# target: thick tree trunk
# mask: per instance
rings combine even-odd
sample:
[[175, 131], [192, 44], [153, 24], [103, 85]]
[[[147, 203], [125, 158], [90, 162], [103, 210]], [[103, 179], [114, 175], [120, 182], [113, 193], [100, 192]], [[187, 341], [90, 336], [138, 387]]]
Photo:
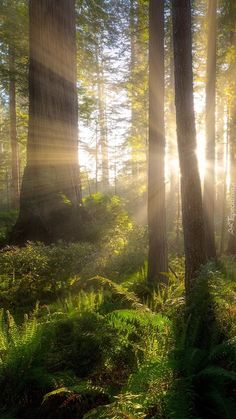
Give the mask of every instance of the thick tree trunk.
[[79, 219], [81, 199], [80, 193], [78, 159], [78, 141], [77, 137], [78, 125], [78, 110], [76, 80], [76, 40], [75, 17], [75, 0], [31, 0], [29, 4], [30, 26], [29, 100], [29, 128], [27, 150], [27, 164], [24, 172], [20, 200], [20, 215], [12, 234], [12, 241], [23, 242], [30, 240], [54, 241], [58, 239], [72, 240], [81, 236], [81, 227]]
[[167, 277], [162, 274], [168, 272], [166, 225], [165, 190], [165, 172], [164, 168], [165, 146], [164, 111], [164, 1], [158, 0], [150, 0], [149, 11], [149, 25], [150, 29], [149, 42], [149, 156], [148, 179], [148, 216], [149, 238], [148, 271], [148, 280], [151, 286], [155, 287], [163, 282], [167, 282]]
[[180, 163], [181, 179], [182, 215], [183, 224], [185, 255], [185, 281], [186, 293], [188, 294], [200, 268], [206, 261], [203, 212], [201, 188], [196, 151], [196, 136], [193, 97], [192, 49], [191, 24], [191, 7], [190, 0], [172, 0], [173, 22], [174, 59], [175, 67], [175, 96], [178, 146]]
[[9, 100], [10, 122], [10, 129], [11, 151], [11, 208], [16, 210], [19, 206], [19, 165], [18, 152], [17, 131], [16, 108], [16, 89], [14, 71], [14, 59], [13, 54], [10, 57], [10, 70], [9, 93]]
[[207, 256], [210, 260], [216, 258], [215, 233], [215, 225], [214, 221], [215, 217], [215, 127], [216, 119], [215, 121], [216, 101], [216, 24], [217, 4], [217, 0], [208, 0], [208, 36], [207, 59], [206, 91], [206, 167], [204, 183], [204, 192], [203, 197], [204, 215], [206, 238], [206, 248]]

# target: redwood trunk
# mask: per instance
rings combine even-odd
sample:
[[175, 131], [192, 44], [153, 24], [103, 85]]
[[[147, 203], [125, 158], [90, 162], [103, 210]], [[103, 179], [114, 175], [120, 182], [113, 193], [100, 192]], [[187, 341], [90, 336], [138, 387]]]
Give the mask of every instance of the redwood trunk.
[[27, 150], [27, 163], [24, 173], [20, 201], [20, 213], [18, 221], [13, 231], [12, 240], [18, 242], [29, 240], [54, 241], [58, 239], [72, 240], [79, 237], [81, 229], [79, 223], [79, 206], [81, 201], [80, 192], [78, 162], [78, 142], [77, 138], [78, 122], [78, 110], [76, 80], [76, 45], [75, 4], [74, 0], [30, 0], [29, 5], [30, 27], [29, 100], [29, 128]]
[[232, 78], [231, 83], [233, 95], [232, 96], [232, 102], [230, 105], [229, 137], [230, 153], [230, 167], [231, 189], [231, 204], [232, 202], [231, 215], [232, 227], [230, 230], [228, 245], [228, 253], [235, 255], [236, 253], [236, 56], [235, 58], [236, 50], [236, 26], [234, 23], [234, 28], [232, 28], [231, 35], [231, 45], [234, 52], [234, 61], [232, 65], [231, 72], [231, 76]]
[[9, 95], [9, 100], [10, 122], [10, 129], [11, 151], [11, 208], [16, 210], [19, 206], [19, 165], [18, 152], [17, 131], [16, 108], [16, 89], [14, 71], [14, 59], [12, 55], [10, 57], [10, 72]]
[[204, 223], [201, 188], [196, 151], [196, 136], [193, 97], [192, 49], [191, 24], [191, 5], [190, 0], [172, 0], [173, 24], [174, 60], [175, 68], [175, 92], [177, 135], [181, 176], [181, 187], [182, 215], [184, 239], [185, 257], [185, 281], [186, 293], [188, 294], [201, 267], [206, 261], [204, 229]]
[[151, 286], [155, 287], [163, 282], [167, 282], [167, 277], [162, 273], [167, 273], [168, 269], [167, 250], [166, 223], [165, 192], [165, 172], [164, 167], [165, 147], [164, 112], [164, 1], [156, 0], [151, 0], [149, 8], [149, 25], [150, 29], [149, 42], [149, 157], [148, 180], [148, 215], [149, 237], [148, 272], [148, 280]]
[[206, 92], [206, 167], [204, 183], [204, 193], [203, 197], [205, 221], [206, 241], [206, 249], [208, 259], [216, 258], [215, 231], [215, 225], [214, 221], [215, 215], [215, 128], [216, 120], [215, 116], [216, 108], [216, 24], [217, 0], [208, 0], [208, 36], [207, 59]]

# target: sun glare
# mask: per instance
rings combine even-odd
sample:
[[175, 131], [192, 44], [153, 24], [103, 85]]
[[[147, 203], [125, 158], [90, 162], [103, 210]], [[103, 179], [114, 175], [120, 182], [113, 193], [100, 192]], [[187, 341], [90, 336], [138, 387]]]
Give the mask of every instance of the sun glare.
[[205, 136], [203, 132], [201, 131], [200, 131], [197, 136], [197, 154], [199, 170], [201, 180], [203, 181], [205, 173], [206, 166], [205, 153]]

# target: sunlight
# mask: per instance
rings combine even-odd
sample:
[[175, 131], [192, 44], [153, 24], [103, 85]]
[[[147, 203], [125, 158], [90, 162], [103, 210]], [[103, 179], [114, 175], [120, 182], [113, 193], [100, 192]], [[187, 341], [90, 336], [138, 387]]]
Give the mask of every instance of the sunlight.
[[206, 167], [205, 150], [205, 135], [203, 131], [201, 131], [197, 133], [197, 154], [199, 170], [201, 181], [205, 180], [204, 179], [205, 171]]

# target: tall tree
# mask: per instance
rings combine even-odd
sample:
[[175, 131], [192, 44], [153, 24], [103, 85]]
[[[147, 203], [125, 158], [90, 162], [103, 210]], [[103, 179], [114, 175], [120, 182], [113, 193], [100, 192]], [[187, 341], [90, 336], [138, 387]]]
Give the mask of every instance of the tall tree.
[[150, 0], [149, 7], [149, 26], [150, 30], [149, 39], [149, 156], [148, 179], [148, 215], [149, 237], [148, 272], [148, 281], [154, 287], [162, 282], [166, 282], [167, 277], [162, 274], [168, 272], [166, 225], [165, 194], [165, 169], [164, 165], [165, 151], [164, 105], [164, 1], [158, 0]]
[[101, 175], [102, 179], [101, 180], [103, 193], [107, 191], [109, 186], [109, 169], [108, 146], [107, 129], [106, 106], [105, 86], [104, 77], [104, 66], [103, 59], [104, 61], [103, 55], [102, 48], [100, 48], [100, 54], [97, 55], [97, 78], [98, 100], [98, 113], [99, 135], [99, 139], [101, 151]]
[[231, 200], [232, 206], [231, 210], [232, 214], [232, 228], [230, 232], [228, 244], [228, 253], [236, 255], [236, 5], [234, 1], [230, 0], [228, 4], [228, 15], [230, 35], [230, 48], [231, 54], [230, 71], [230, 86], [231, 94], [229, 100], [229, 134], [230, 156], [230, 167], [231, 189], [231, 193], [232, 197]]
[[30, 240], [54, 241], [60, 238], [72, 239], [79, 235], [81, 227], [76, 216], [79, 212], [80, 199], [77, 134], [78, 124], [77, 90], [76, 85], [76, 48], [75, 5], [74, 0], [30, 0], [29, 5], [30, 29], [29, 27], [30, 45], [29, 84], [29, 128], [27, 148], [27, 164], [24, 172], [20, 200], [20, 214], [12, 233], [12, 241], [23, 242]]
[[203, 199], [206, 235], [206, 247], [207, 257], [211, 259], [216, 257], [215, 234], [214, 220], [215, 214], [215, 146], [216, 128], [215, 130], [216, 120], [215, 116], [216, 110], [216, 26], [217, 4], [217, 0], [208, 0], [208, 35], [207, 58], [206, 90], [206, 166], [204, 182], [204, 190]]
[[201, 188], [196, 151], [196, 135], [193, 96], [192, 46], [191, 23], [191, 4], [190, 0], [172, 0], [173, 28], [174, 57], [175, 73], [175, 99], [176, 109], [177, 137], [180, 163], [181, 179], [182, 214], [184, 238], [185, 258], [185, 281], [186, 293], [188, 294], [200, 268], [206, 261], [204, 229], [204, 222], [202, 200]]
[[9, 69], [10, 70], [9, 75], [10, 75], [9, 79], [9, 97], [10, 119], [10, 129], [11, 151], [11, 170], [12, 174], [11, 179], [11, 207], [14, 209], [18, 208], [19, 204], [19, 186], [20, 188], [19, 181], [19, 158], [17, 136], [17, 129], [16, 106], [16, 83], [15, 78], [14, 57], [14, 53], [15, 52], [11, 51], [9, 59], [10, 60]]
[[[14, 1], [6, 0], [1, 0], [1, 13], [0, 36], [1, 41], [0, 58], [0, 84], [3, 97], [8, 98], [9, 126], [9, 134], [10, 154], [11, 158], [9, 160], [10, 165], [9, 169], [10, 177], [10, 204], [11, 208], [18, 208], [19, 204], [19, 137], [17, 130], [17, 126], [21, 123], [17, 110], [17, 102], [21, 101], [21, 116], [23, 113], [23, 104], [26, 104], [27, 79], [26, 75], [28, 46], [27, 35], [27, 26], [28, 21], [26, 4], [25, 0]], [[20, 32], [21, 36], [17, 36]]]

